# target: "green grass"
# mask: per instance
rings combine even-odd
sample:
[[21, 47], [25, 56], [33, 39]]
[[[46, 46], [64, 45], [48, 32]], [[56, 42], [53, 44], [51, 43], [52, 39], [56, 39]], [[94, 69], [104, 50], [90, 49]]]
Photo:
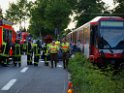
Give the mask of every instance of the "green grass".
[[112, 73], [109, 71], [104, 71], [104, 72], [97, 68], [98, 67], [93, 67], [92, 65], [85, 57], [78, 53], [78, 54], [75, 55], [75, 57], [70, 59], [69, 64], [69, 71], [71, 74], [71, 80], [73, 84], [75, 93], [124, 93], [123, 86], [124, 88], [124, 78], [123, 76], [124, 74], [120, 73], [120, 75], [112, 76]]

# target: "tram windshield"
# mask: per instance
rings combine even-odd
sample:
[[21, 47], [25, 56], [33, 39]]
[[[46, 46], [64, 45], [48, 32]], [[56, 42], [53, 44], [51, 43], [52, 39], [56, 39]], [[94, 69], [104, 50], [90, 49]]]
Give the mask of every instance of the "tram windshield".
[[124, 49], [124, 31], [123, 27], [122, 29], [108, 28], [101, 28], [100, 31], [100, 40], [98, 46], [99, 48], [104, 49], [112, 48], [113, 49]]

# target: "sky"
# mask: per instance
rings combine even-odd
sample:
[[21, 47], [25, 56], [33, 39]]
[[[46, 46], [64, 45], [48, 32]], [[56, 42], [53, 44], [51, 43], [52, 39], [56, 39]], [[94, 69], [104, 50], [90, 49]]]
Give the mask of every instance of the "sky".
[[[0, 0], [0, 7], [2, 8], [3, 12], [4, 15], [5, 13], [5, 12], [9, 7], [9, 3], [14, 3], [12, 2], [16, 3], [17, 0]], [[110, 8], [114, 7], [113, 6], [113, 0], [103, 0], [104, 2], [110, 6], [112, 6]], [[75, 22], [71, 22], [68, 26], [69, 29], [73, 28], [74, 26], [75, 28]], [[15, 29], [17, 30], [18, 29], [18, 25], [14, 26]], [[34, 0], [29, 0], [32, 1], [36, 1]], [[28, 23], [27, 24], [28, 26]]]

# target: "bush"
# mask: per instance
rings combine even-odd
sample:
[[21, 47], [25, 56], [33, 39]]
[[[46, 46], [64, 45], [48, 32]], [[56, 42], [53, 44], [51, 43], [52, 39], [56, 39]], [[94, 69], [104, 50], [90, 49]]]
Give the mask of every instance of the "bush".
[[[116, 81], [116, 83], [114, 79], [118, 77], [114, 76], [112, 80], [112, 75], [105, 75], [103, 71], [102, 73], [97, 67], [93, 67], [91, 63], [85, 58], [87, 57], [85, 57], [78, 53], [79, 54], [75, 54], [75, 57], [70, 59], [69, 70], [69, 71], [71, 74], [71, 80], [73, 84], [75, 92], [76, 93], [124, 93], [123, 90], [123, 84]], [[121, 86], [121, 90], [120, 88]]]

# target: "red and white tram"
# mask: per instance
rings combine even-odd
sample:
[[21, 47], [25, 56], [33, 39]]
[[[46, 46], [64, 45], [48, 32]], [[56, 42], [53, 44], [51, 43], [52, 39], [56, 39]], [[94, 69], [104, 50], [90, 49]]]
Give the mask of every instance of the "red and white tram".
[[[69, 41], [75, 43], [80, 47], [81, 51], [86, 57], [90, 59], [91, 62], [103, 64], [106, 63], [116, 63], [117, 66], [118, 64], [119, 66], [120, 62], [124, 62], [124, 19], [120, 17], [108, 16], [99, 16], [101, 17], [97, 17], [85, 24], [76, 29], [69, 33], [66, 37]], [[80, 44], [81, 45], [77, 44], [80, 40]]]

